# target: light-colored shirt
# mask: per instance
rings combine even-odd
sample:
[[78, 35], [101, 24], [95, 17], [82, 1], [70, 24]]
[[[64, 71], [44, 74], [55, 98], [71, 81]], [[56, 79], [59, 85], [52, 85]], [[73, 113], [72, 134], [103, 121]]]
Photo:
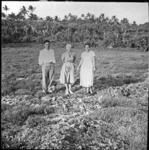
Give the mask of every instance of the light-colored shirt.
[[48, 50], [44, 49], [40, 51], [39, 56], [39, 63], [38, 61], [39, 65], [40, 65], [52, 62], [55, 63], [56, 63], [54, 50], [52, 49]]

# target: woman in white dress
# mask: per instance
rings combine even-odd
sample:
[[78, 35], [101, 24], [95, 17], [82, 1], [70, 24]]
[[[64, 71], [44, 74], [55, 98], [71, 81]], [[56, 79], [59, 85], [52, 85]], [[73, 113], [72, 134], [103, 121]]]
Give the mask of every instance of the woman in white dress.
[[93, 94], [91, 93], [93, 93], [92, 89], [94, 76], [95, 66], [95, 53], [91, 50], [89, 48], [89, 44], [85, 44], [85, 50], [83, 53], [82, 51], [81, 58], [79, 65], [77, 69], [78, 71], [80, 68], [80, 84], [81, 86], [86, 88], [86, 92], [89, 93]]
[[65, 95], [72, 94], [73, 94], [72, 89], [71, 91], [71, 86], [74, 82], [74, 68], [75, 56], [73, 52], [71, 52], [71, 44], [67, 44], [66, 47], [66, 52], [62, 54], [62, 57], [61, 57], [63, 64], [60, 75], [60, 83], [65, 84], [66, 89], [65, 94]]

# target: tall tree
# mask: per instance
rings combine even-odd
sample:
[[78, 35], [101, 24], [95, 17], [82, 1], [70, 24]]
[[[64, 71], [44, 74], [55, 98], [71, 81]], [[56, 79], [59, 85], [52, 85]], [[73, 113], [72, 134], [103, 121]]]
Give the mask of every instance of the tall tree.
[[81, 14], [81, 17], [84, 21], [85, 15], [84, 14]]
[[49, 16], [46, 16], [46, 21], [53, 21], [53, 18]]
[[6, 4], [3, 8], [4, 11], [6, 11], [6, 15], [7, 17], [7, 13], [9, 9], [7, 5]]
[[54, 20], [57, 22], [61, 20], [57, 17], [59, 16], [55, 16]]
[[31, 13], [29, 17], [30, 20], [38, 20], [38, 16], [35, 14]]
[[64, 17], [65, 22], [66, 21], [68, 21], [68, 16], [66, 14]]
[[27, 14], [28, 16], [28, 11], [25, 6], [22, 6], [21, 10], [20, 8], [20, 12], [24, 17], [25, 19]]
[[105, 17], [104, 13], [102, 13], [99, 17], [99, 21], [102, 22], [104, 21]]
[[13, 21], [17, 19], [17, 16], [13, 13], [12, 13], [8, 15], [8, 17], [10, 20], [14, 20]]
[[29, 5], [28, 9], [29, 15], [29, 19], [32, 20], [37, 20], [38, 19], [37, 15], [33, 13], [36, 8], [31, 5]]
[[28, 9], [32, 14], [34, 12], [36, 8], [31, 5], [29, 5]]
[[2, 19], [5, 19], [6, 17], [6, 15], [3, 11], [1, 14]]

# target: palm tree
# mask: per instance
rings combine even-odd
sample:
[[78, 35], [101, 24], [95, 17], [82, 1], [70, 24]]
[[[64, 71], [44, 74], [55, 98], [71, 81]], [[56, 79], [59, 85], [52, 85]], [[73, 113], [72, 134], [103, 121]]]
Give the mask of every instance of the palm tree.
[[95, 22], [95, 15], [93, 14], [91, 14], [90, 20], [93, 22]]
[[36, 8], [31, 5], [30, 5], [28, 9], [32, 14]]
[[110, 21], [108, 17], [106, 17], [105, 20], [106, 23], [110, 23], [108, 22]]
[[121, 21], [121, 25], [122, 31], [123, 32], [122, 37], [123, 41], [125, 41], [125, 37], [127, 29], [129, 25], [129, 22], [127, 18], [123, 18]]
[[69, 20], [71, 20], [72, 16], [72, 14], [70, 12], [68, 15]]
[[33, 14], [33, 13], [36, 8], [31, 5], [29, 5], [28, 10], [30, 12], [29, 17], [31, 20], [36, 20], [38, 18], [37, 15]]
[[1, 16], [3, 19], [6, 18], [6, 14], [2, 12], [1, 15]]
[[17, 18], [17, 16], [13, 13], [12, 13], [8, 15], [8, 18], [12, 20], [16, 20]]
[[9, 9], [7, 6], [6, 4], [3, 8], [5, 12], [6, 10], [6, 15], [7, 17], [7, 12]]
[[46, 17], [46, 21], [52, 21], [54, 19], [52, 17], [48, 16]]
[[115, 17], [117, 16], [112, 16], [111, 20], [113, 24], [117, 24], [118, 22], [118, 18]]
[[54, 19], [57, 23], [59, 20], [58, 15], [57, 17], [56, 15]]
[[64, 17], [64, 20], [68, 21], [66, 20], [68, 20], [68, 16], [66, 14]]
[[28, 16], [28, 11], [25, 6], [23, 6], [20, 11], [20, 12], [24, 17], [25, 19], [27, 14]]
[[100, 22], [103, 22], [105, 18], [105, 16], [103, 12], [99, 17]]
[[30, 20], [38, 20], [38, 16], [35, 14], [31, 13], [29, 17]]
[[81, 18], [84, 20], [85, 15], [83, 14], [81, 14]]
[[25, 18], [23, 14], [21, 13], [23, 12], [19, 12], [16, 16], [17, 16], [17, 20], [25, 20]]
[[90, 19], [91, 18], [91, 14], [88, 12], [86, 16], [87, 19]]

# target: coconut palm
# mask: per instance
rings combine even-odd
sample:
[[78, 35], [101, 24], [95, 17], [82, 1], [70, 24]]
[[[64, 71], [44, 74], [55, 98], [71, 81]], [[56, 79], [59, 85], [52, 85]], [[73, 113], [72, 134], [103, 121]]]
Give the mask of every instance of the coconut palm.
[[20, 12], [24, 17], [25, 19], [27, 14], [28, 16], [28, 11], [25, 6], [22, 6], [21, 10], [20, 8]]
[[81, 18], [84, 20], [85, 15], [83, 14], [81, 14]]
[[2, 19], [6, 18], [6, 14], [2, 12], [1, 15]]
[[30, 5], [28, 9], [32, 14], [34, 12], [36, 8], [31, 5]]
[[6, 15], [7, 17], [7, 13], [9, 9], [7, 5], [6, 4], [3, 8], [4, 11], [6, 11]]

